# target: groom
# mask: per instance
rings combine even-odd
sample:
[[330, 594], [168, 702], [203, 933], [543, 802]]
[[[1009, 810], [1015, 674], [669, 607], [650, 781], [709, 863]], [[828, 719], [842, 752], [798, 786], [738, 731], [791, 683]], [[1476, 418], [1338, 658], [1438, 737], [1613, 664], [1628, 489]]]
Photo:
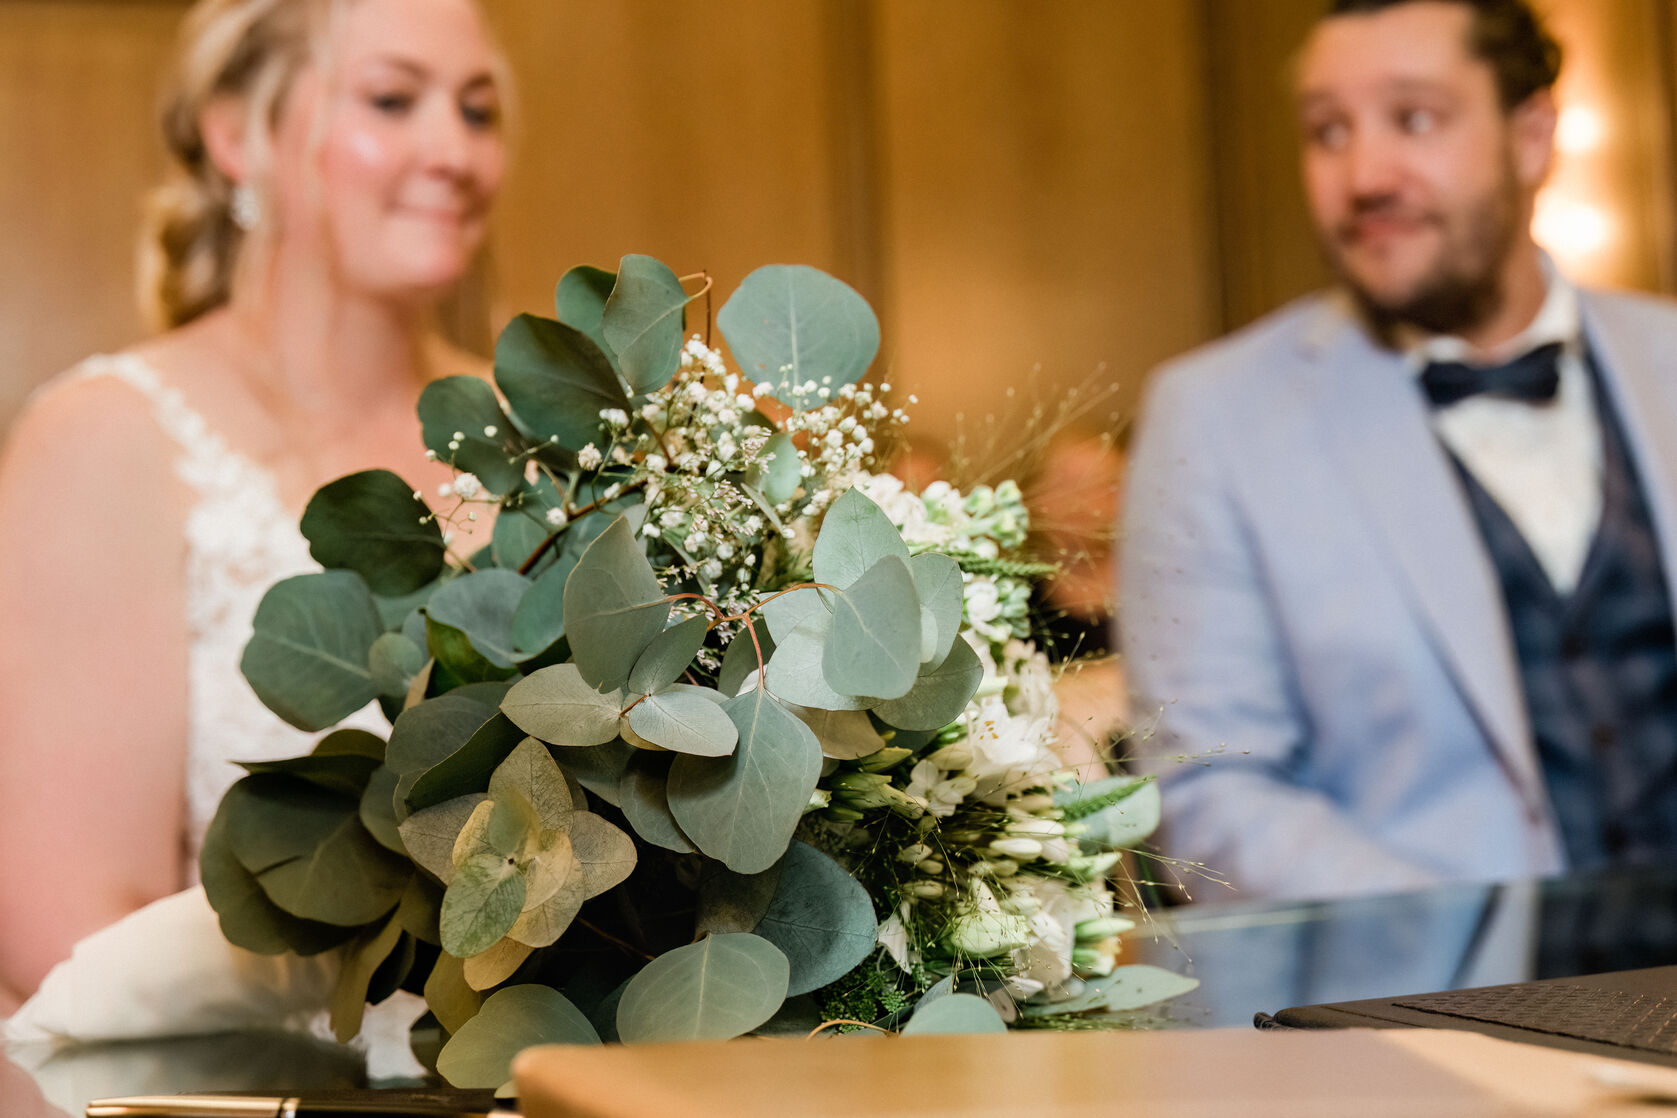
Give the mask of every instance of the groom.
[[1339, 0], [1306, 40], [1296, 71], [1303, 176], [1313, 220], [1340, 284], [1164, 368], [1152, 383], [1131, 462], [1123, 554], [1121, 640], [1134, 687], [1142, 763], [1164, 779], [1165, 853], [1204, 864], [1250, 895], [1313, 896], [1419, 887], [1442, 879], [1500, 879], [1677, 857], [1677, 648], [1671, 611], [1677, 583], [1677, 309], [1662, 301], [1573, 288], [1530, 239], [1533, 198], [1551, 162], [1559, 50], [1522, 0]]

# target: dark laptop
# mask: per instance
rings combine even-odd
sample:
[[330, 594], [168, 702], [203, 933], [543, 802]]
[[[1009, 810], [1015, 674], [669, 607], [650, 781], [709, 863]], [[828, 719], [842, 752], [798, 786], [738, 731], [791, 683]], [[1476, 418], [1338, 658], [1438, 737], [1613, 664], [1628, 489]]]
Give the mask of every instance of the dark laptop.
[[1677, 964], [1571, 978], [1558, 978], [1434, 993], [1288, 1008], [1271, 1015], [1258, 1013], [1254, 1023], [1260, 1028], [1422, 1027], [1463, 1029], [1512, 1040], [1547, 1045], [1596, 1055], [1677, 1066]]

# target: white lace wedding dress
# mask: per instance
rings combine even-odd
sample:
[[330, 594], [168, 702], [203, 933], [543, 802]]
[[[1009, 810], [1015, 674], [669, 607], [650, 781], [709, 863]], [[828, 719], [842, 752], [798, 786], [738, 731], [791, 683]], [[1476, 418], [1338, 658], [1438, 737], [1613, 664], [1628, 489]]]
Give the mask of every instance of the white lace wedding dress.
[[[180, 447], [174, 470], [195, 495], [186, 523], [187, 560], [184, 574], [189, 632], [188, 750], [184, 782], [188, 811], [180, 894], [164, 899], [78, 944], [73, 958], [48, 977], [37, 996], [6, 1024], [11, 1040], [48, 1036], [115, 1039], [243, 1028], [314, 1016], [313, 1030], [324, 1035], [323, 1014], [313, 1014], [310, 1005], [324, 1006], [336, 968], [328, 959], [256, 958], [226, 948], [199, 890], [198, 856], [205, 832], [225, 791], [245, 773], [235, 762], [279, 759], [307, 754], [318, 736], [297, 730], [266, 709], [243, 678], [238, 665], [264, 591], [283, 578], [317, 569], [293, 514], [283, 507], [273, 474], [236, 451], [145, 360], [129, 354], [93, 356], [64, 375], [63, 381], [110, 377], [122, 381], [144, 398], [159, 428]], [[411, 995], [400, 994], [368, 1012], [361, 1037], [373, 1077], [410, 1076], [420, 1071], [407, 1049], [405, 1030], [424, 1005]], [[389, 727], [374, 704], [344, 722], [387, 736]]]
[[[183, 885], [198, 881], [197, 860], [204, 833], [225, 791], [245, 773], [234, 762], [282, 759], [307, 753], [317, 736], [294, 729], [264, 707], [241, 675], [239, 663], [264, 591], [281, 579], [320, 568], [310, 557], [295, 515], [283, 507], [271, 472], [235, 451], [145, 360], [130, 354], [91, 357], [66, 375], [78, 379], [113, 377], [134, 388], [149, 404], [156, 423], [179, 447], [175, 473], [196, 495], [186, 522], [187, 552], [185, 582], [189, 643], [189, 717], [186, 786], [188, 814]], [[373, 707], [354, 717], [353, 724], [387, 735], [389, 726]]]

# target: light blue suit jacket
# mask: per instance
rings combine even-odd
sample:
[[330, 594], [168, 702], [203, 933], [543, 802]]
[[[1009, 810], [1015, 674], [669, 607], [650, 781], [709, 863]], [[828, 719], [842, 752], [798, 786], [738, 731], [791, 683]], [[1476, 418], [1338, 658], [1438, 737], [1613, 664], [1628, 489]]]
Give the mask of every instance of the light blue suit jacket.
[[[1419, 887], [1443, 879], [1506, 879], [1560, 871], [1566, 866], [1532, 739], [1499, 581], [1449, 459], [1429, 425], [1426, 404], [1400, 356], [1375, 346], [1338, 296], [1318, 294], [1161, 369], [1151, 383], [1130, 464], [1122, 545], [1120, 638], [1135, 705], [1138, 762], [1163, 779], [1166, 852], [1227, 876], [1247, 895], [1318, 896]], [[1649, 499], [1668, 583], [1677, 589], [1677, 305], [1644, 297], [1580, 292], [1584, 328], [1619, 414]]]

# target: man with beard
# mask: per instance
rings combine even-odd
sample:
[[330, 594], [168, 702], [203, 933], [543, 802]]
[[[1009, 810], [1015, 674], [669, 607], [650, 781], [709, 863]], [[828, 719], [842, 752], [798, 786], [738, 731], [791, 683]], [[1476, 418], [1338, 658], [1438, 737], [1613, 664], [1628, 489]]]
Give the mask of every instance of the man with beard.
[[1416, 887], [1446, 879], [1502, 879], [1670, 859], [1677, 851], [1677, 649], [1671, 614], [1677, 579], [1677, 310], [1662, 301], [1576, 289], [1560, 275], [1528, 234], [1534, 196], [1551, 162], [1559, 50], [1522, 0], [1338, 0], [1305, 41], [1295, 72], [1304, 180], [1312, 217], [1339, 283], [1162, 370], [1152, 383], [1131, 461], [1122, 562], [1121, 641], [1136, 698], [1134, 739], [1143, 764], [1164, 780], [1165, 852], [1229, 877], [1246, 895], [1315, 896]]

